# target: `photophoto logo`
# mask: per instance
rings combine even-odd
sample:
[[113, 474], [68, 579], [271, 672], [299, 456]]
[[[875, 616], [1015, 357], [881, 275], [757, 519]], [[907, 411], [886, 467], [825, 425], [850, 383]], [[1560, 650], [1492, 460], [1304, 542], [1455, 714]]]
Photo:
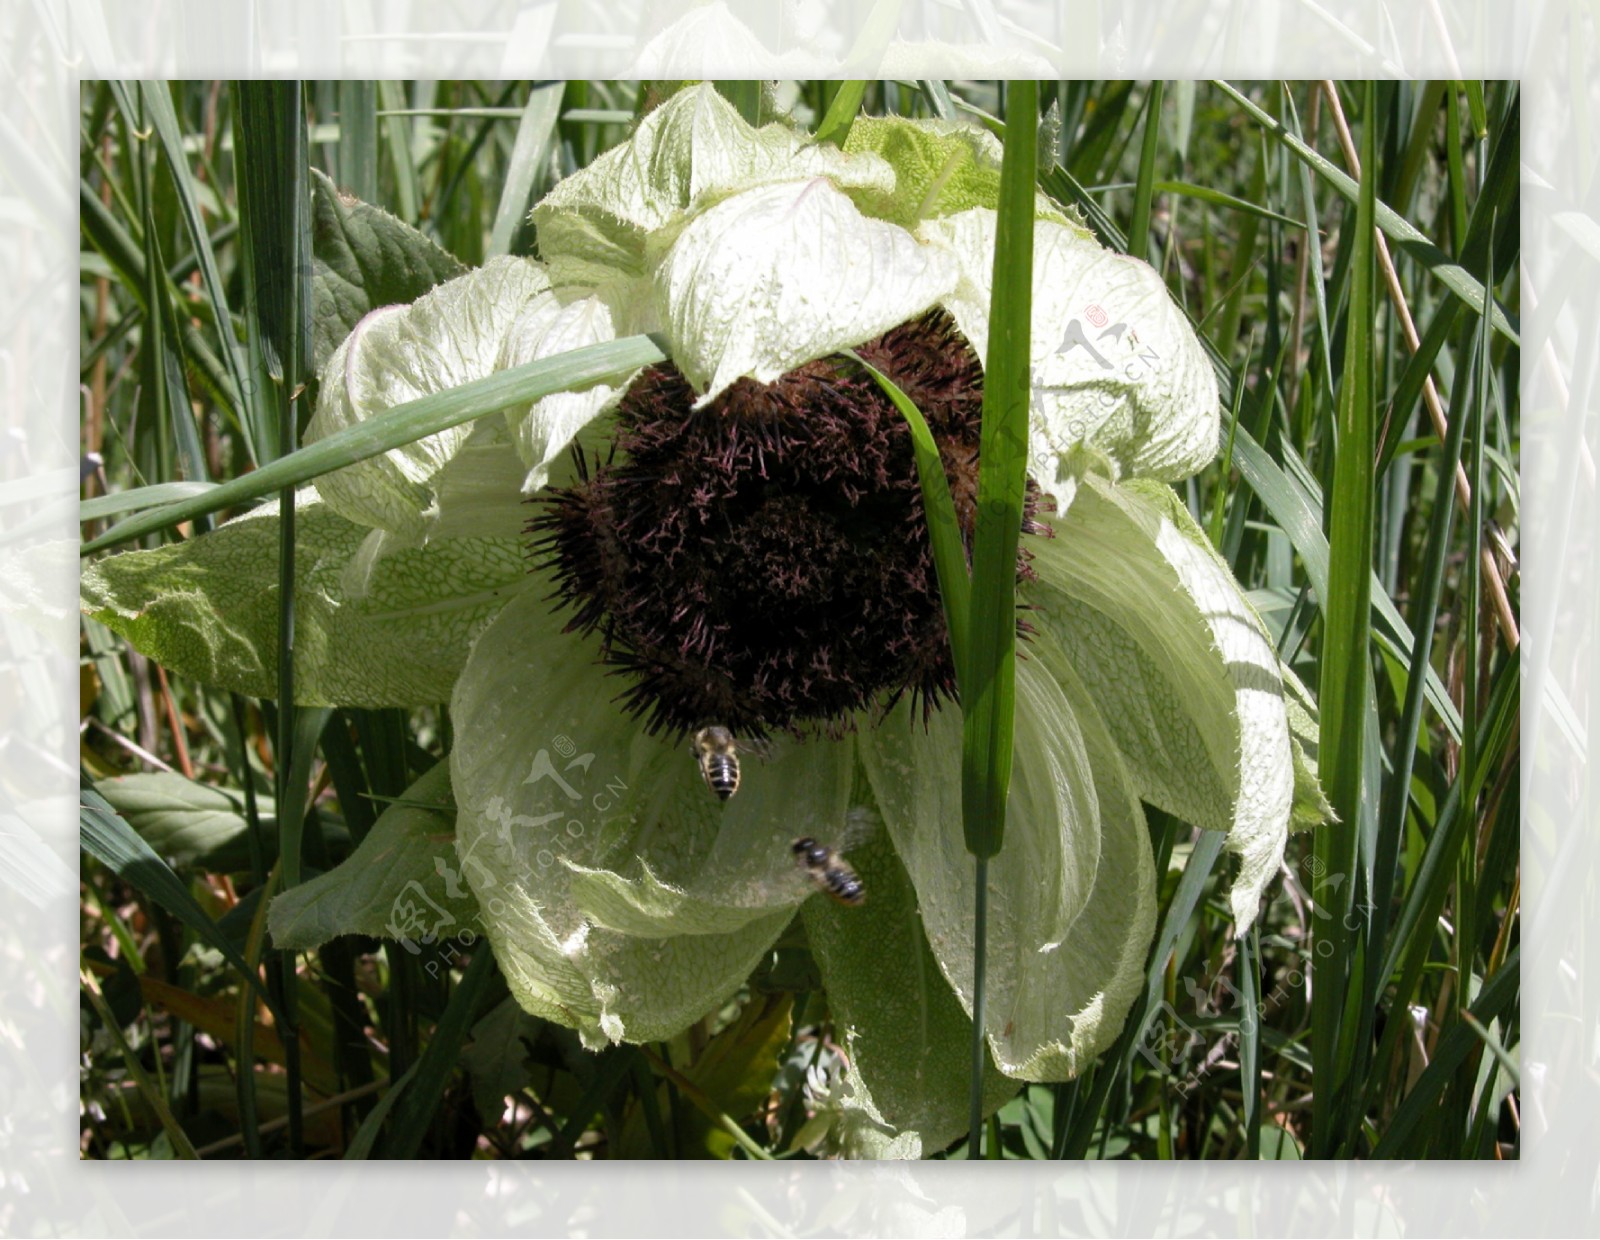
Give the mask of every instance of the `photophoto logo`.
[[[1236, 1049], [1241, 1035], [1252, 1036], [1269, 1011], [1279, 1008], [1307, 985], [1322, 939], [1294, 966], [1282, 971], [1271, 991], [1252, 1004], [1242, 990], [1225, 974], [1197, 979], [1189, 975], [1179, 979], [1192, 1008], [1184, 1015], [1164, 999], [1153, 1011], [1135, 1050], [1148, 1064], [1170, 1078], [1170, 1088], [1185, 1096]], [[1313, 855], [1300, 862], [1307, 878], [1302, 882], [1290, 871], [1286, 876], [1286, 889], [1312, 919], [1331, 919], [1331, 904], [1348, 876], [1328, 873], [1325, 865]], [[1345, 916], [1347, 926], [1356, 919], [1353, 912]], [[1205, 1048], [1196, 1063], [1185, 1063]], [[1305, 897], [1294, 894], [1303, 889]]]
[[[484, 931], [483, 916], [495, 918], [509, 911], [507, 898], [513, 890], [537, 888], [550, 868], [560, 865], [559, 852], [578, 846], [599, 824], [586, 820], [590, 813], [605, 815], [628, 789], [626, 781], [613, 776], [591, 792], [590, 773], [597, 754], [582, 751], [569, 735], [557, 734], [535, 753], [523, 786], [547, 783], [557, 807], [549, 812], [529, 815], [506, 812], [497, 816], [494, 837], [479, 835], [465, 852], [448, 846], [433, 858], [433, 876], [428, 880], [410, 879], [394, 898], [385, 929], [413, 957], [429, 956], [423, 968], [433, 977], [458, 962], [461, 950], [469, 948]], [[505, 864], [506, 856], [521, 857], [517, 836], [537, 830], [546, 846], [536, 849], [530, 863]], [[493, 867], [475, 855], [480, 844], [491, 837], [504, 846]]]

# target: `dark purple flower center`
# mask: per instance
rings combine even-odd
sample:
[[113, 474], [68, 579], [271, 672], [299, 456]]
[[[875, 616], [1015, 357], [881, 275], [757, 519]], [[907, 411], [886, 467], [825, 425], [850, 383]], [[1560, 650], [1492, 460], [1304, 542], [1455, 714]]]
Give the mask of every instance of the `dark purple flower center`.
[[[712, 721], [749, 736], [811, 724], [837, 731], [862, 707], [910, 692], [929, 710], [956, 687], [908, 427], [874, 381], [855, 364], [835, 357], [806, 363], [769, 385], [743, 378], [699, 411], [692, 387], [670, 363], [648, 369], [633, 382], [618, 407], [614, 455], [605, 463], [580, 462], [580, 481], [537, 498], [543, 509], [527, 526], [574, 616], [568, 628], [601, 633], [603, 658], [631, 680], [622, 700], [653, 731], [685, 732]], [[976, 491], [983, 372], [971, 349], [942, 312], [932, 312], [859, 347], [858, 354], [889, 376], [920, 408], [940, 449], [960, 525], [970, 548]], [[1031, 484], [1025, 529], [1040, 533]], [[1031, 575], [1022, 552], [1018, 574]]]

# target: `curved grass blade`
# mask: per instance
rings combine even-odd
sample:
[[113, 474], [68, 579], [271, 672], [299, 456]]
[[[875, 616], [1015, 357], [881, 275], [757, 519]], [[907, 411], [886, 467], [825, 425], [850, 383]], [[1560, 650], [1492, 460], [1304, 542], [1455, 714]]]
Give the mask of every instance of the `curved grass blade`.
[[93, 972], [86, 966], [80, 964], [80, 984], [105, 1029], [115, 1042], [125, 1065], [138, 1090], [155, 1113], [163, 1131], [180, 1159], [195, 1160], [199, 1157], [187, 1134], [174, 1116], [163, 1092], [146, 1074], [137, 1055], [128, 1043], [121, 1026], [102, 993]]
[[892, 381], [850, 350], [845, 350], [878, 384], [908, 423], [942, 600], [959, 690], [961, 673], [967, 652], [971, 586], [961, 534], [939, 450], [919, 409]]
[[113, 538], [109, 532], [83, 545], [84, 555], [219, 509], [242, 504], [440, 431], [498, 411], [513, 403], [536, 399], [555, 392], [577, 390], [667, 359], [667, 354], [651, 336], [635, 336], [569, 351], [565, 354], [511, 368], [461, 386], [394, 407], [380, 415], [344, 429], [243, 476], [229, 480], [200, 495], [148, 511], [124, 523]]
[[1308, 227], [1305, 222], [1219, 190], [1182, 181], [1166, 180], [1157, 180], [1152, 183], [1152, 190], [1157, 193], [1169, 193], [1191, 198], [1212, 205], [1255, 216], [1265, 221], [1276, 222], [1303, 231]]
[[393, 1081], [382, 1097], [363, 1121], [342, 1155], [345, 1160], [360, 1160], [368, 1158], [391, 1111], [404, 1095], [413, 1082], [421, 1066], [420, 1060], [411, 1065], [397, 1080]]

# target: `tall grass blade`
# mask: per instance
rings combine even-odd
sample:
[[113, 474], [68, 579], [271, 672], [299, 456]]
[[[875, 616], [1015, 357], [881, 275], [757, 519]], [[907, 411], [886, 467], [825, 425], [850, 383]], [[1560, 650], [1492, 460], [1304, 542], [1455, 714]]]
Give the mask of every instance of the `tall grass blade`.
[[364, 202], [375, 203], [378, 198], [377, 84], [369, 80], [341, 80], [337, 85], [339, 132], [337, 155], [337, 179], [342, 189]]
[[1142, 145], [1135, 189], [1133, 211], [1128, 233], [1130, 252], [1142, 259], [1148, 256], [1151, 207], [1156, 174], [1155, 169], [1161, 129], [1161, 112], [1164, 93], [1162, 80], [1155, 80], [1150, 84], [1146, 102]]
[[[1375, 263], [1373, 227], [1377, 177], [1375, 92], [1368, 83], [1362, 115], [1362, 180], [1355, 218], [1343, 372], [1337, 410], [1337, 444], [1329, 511], [1329, 569], [1322, 654], [1319, 767], [1331, 804], [1340, 821], [1317, 831], [1315, 855], [1321, 867], [1322, 889], [1332, 893], [1332, 909], [1320, 897], [1316, 939], [1316, 982], [1312, 999], [1312, 1048], [1314, 1069], [1313, 1152], [1323, 1157], [1339, 1143], [1333, 1126], [1350, 1066], [1340, 1055], [1346, 984], [1352, 968], [1352, 937], [1345, 915], [1355, 885], [1356, 829], [1362, 810], [1363, 749], [1371, 685], [1369, 648], [1373, 536], [1375, 431], [1372, 360], [1373, 354]], [[1342, 887], [1332, 880], [1345, 875]]]
[[[200, 203], [199, 189], [185, 152], [176, 114], [168, 87], [158, 82], [140, 82], [138, 87], [144, 114], [153, 127], [171, 177], [177, 201], [193, 251], [194, 259], [218, 333], [218, 351], [234, 391], [239, 394], [249, 391], [245, 383], [247, 354], [235, 335], [226, 290]], [[249, 442], [253, 460], [260, 460]]]
[[1038, 86], [1034, 81], [1012, 82], [1008, 96], [984, 389], [977, 512], [973, 542], [973, 576], [967, 659], [961, 674], [963, 719], [962, 798], [965, 844], [976, 860], [974, 1023], [970, 1157], [980, 1157], [982, 1084], [985, 1047], [984, 972], [987, 860], [1001, 849], [1012, 764], [1016, 625], [1016, 562], [1026, 493], [1033, 264], [1033, 206], [1037, 168]]

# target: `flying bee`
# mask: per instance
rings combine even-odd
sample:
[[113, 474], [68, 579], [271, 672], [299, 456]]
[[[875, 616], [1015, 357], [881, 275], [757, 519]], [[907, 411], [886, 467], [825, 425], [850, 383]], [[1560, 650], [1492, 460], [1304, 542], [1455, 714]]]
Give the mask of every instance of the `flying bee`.
[[817, 888], [841, 904], [858, 907], [866, 898], [865, 886], [855, 871], [839, 853], [810, 837], [802, 837], [795, 840], [791, 846], [798, 865]]
[[719, 725], [708, 725], [694, 732], [690, 747], [706, 785], [719, 800], [727, 801], [737, 792], [740, 785], [741, 771], [738, 754], [742, 751], [765, 757], [768, 750], [764, 742], [736, 739], [726, 727]]

